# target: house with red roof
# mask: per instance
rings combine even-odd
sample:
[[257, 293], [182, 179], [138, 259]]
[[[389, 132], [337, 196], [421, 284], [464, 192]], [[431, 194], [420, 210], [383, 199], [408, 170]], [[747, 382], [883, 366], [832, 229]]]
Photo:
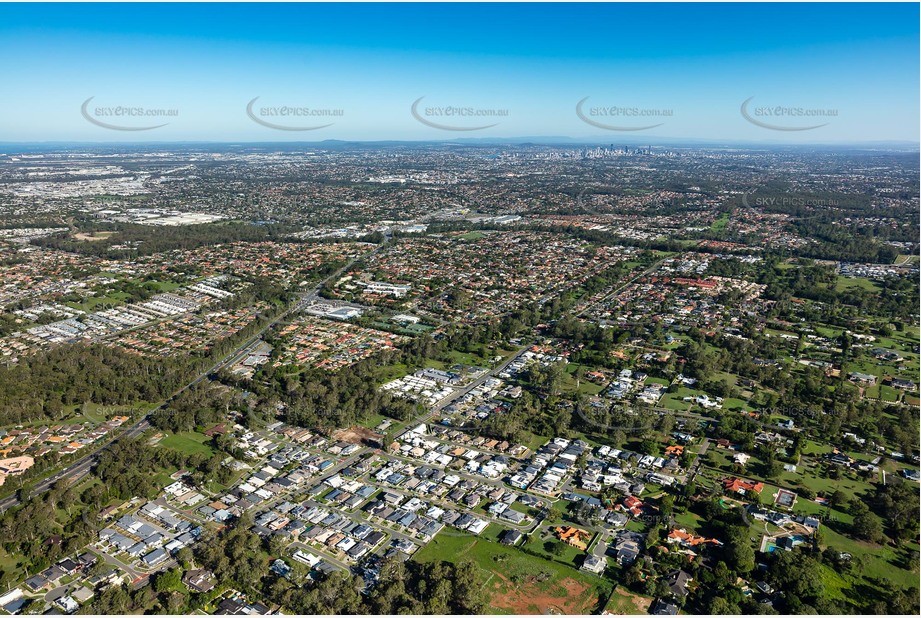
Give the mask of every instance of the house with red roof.
[[725, 491], [732, 493], [746, 494], [747, 493], [753, 491], [760, 494], [764, 486], [763, 483], [759, 482], [748, 481], [734, 477], [728, 477], [721, 482]]

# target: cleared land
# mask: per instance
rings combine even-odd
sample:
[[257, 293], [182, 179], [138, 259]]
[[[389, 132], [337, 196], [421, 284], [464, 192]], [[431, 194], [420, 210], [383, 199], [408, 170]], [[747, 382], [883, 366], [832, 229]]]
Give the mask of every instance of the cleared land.
[[519, 548], [510, 548], [495, 542], [463, 535], [440, 533], [432, 542], [417, 553], [414, 559], [424, 562], [438, 559], [455, 561], [472, 560], [484, 573], [484, 584], [490, 595], [488, 611], [492, 613], [513, 614], [586, 614], [594, 612], [608, 598], [612, 586], [611, 582], [567, 566], [524, 553]]

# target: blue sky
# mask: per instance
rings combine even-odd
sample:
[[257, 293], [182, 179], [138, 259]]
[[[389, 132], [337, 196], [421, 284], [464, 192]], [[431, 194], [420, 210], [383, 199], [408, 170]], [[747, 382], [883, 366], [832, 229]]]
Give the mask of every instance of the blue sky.
[[[919, 139], [919, 6], [915, 4], [283, 4], [168, 4], [0, 5], [0, 74], [6, 95], [0, 99], [0, 141], [163, 141], [180, 140], [259, 141], [346, 139], [454, 139], [460, 137], [564, 136], [608, 139], [683, 138], [805, 143]], [[177, 109], [178, 115], [166, 118], [103, 116], [104, 108]], [[286, 107], [342, 111], [334, 118], [268, 116], [265, 107]], [[507, 111], [507, 115], [487, 118], [435, 115], [439, 106]], [[257, 124], [246, 113], [247, 103], [258, 96], [254, 116], [283, 126], [333, 126], [309, 131], [280, 131]], [[117, 131], [97, 126], [81, 115], [81, 104], [91, 97], [87, 113], [94, 119], [126, 128], [169, 123], [148, 131]], [[429, 126], [413, 117], [410, 106], [422, 96], [417, 114], [433, 123], [458, 128], [498, 124], [475, 131], [452, 131]], [[591, 127], [576, 114], [576, 104], [587, 97], [582, 115], [616, 129], [661, 125], [641, 132]], [[825, 124], [809, 131], [776, 131], [745, 120], [739, 106], [750, 97], [749, 116], [767, 125], [788, 129]], [[798, 115], [788, 109], [820, 110], [818, 118]], [[610, 107], [639, 109], [647, 115], [630, 115]]]

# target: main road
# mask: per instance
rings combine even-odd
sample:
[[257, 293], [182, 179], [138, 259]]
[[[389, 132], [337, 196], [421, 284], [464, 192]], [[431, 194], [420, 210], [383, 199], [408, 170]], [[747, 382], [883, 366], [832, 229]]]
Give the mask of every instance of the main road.
[[[334, 281], [360, 258], [355, 257], [320, 282], [310, 291], [299, 295], [297, 300], [287, 309], [275, 317], [256, 333], [209, 368], [199, 374], [165, 400], [149, 411], [146, 415], [103, 446], [95, 451], [77, 460], [65, 468], [39, 482], [28, 491], [31, 496], [48, 491], [54, 484], [63, 479], [68, 479], [73, 483], [81, 480], [87, 475], [98, 460], [99, 455], [120, 439], [127, 437], [137, 437], [149, 428], [151, 415], [168, 405], [173, 399], [184, 391], [224, 368], [232, 365], [246, 356], [268, 330], [290, 315], [303, 309], [305, 305], [317, 299], [320, 291], [329, 281]], [[14, 494], [0, 501], [0, 514], [21, 503], [18, 496]], [[365, 258], [378, 252], [389, 243], [392, 237], [388, 234], [384, 242], [369, 253], [359, 257]]]

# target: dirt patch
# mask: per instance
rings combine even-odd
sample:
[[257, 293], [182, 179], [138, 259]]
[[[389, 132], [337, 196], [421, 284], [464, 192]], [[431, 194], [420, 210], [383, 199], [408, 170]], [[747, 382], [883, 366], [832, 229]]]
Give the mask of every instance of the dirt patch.
[[499, 573], [493, 572], [501, 579], [493, 585], [493, 593], [489, 604], [496, 609], [510, 610], [515, 614], [545, 614], [549, 613], [571, 615], [592, 613], [598, 603], [598, 597], [594, 594], [586, 594], [591, 589], [588, 585], [567, 577], [552, 586], [553, 590], [547, 590], [537, 577], [529, 577], [523, 582], [515, 583]]
[[621, 615], [629, 615], [648, 614], [649, 608], [651, 604], [651, 599], [635, 594], [621, 588], [619, 588], [613, 592], [604, 610], [612, 614]]
[[341, 429], [334, 432], [332, 436], [334, 440], [354, 444], [360, 444], [372, 446], [378, 446], [382, 445], [384, 436], [364, 427], [356, 426], [346, 429]]
[[97, 241], [104, 240], [114, 235], [116, 233], [113, 231], [106, 231], [104, 232], [96, 232], [92, 234], [88, 234], [84, 232], [81, 232], [73, 234], [73, 237], [77, 240], [92, 242]]

